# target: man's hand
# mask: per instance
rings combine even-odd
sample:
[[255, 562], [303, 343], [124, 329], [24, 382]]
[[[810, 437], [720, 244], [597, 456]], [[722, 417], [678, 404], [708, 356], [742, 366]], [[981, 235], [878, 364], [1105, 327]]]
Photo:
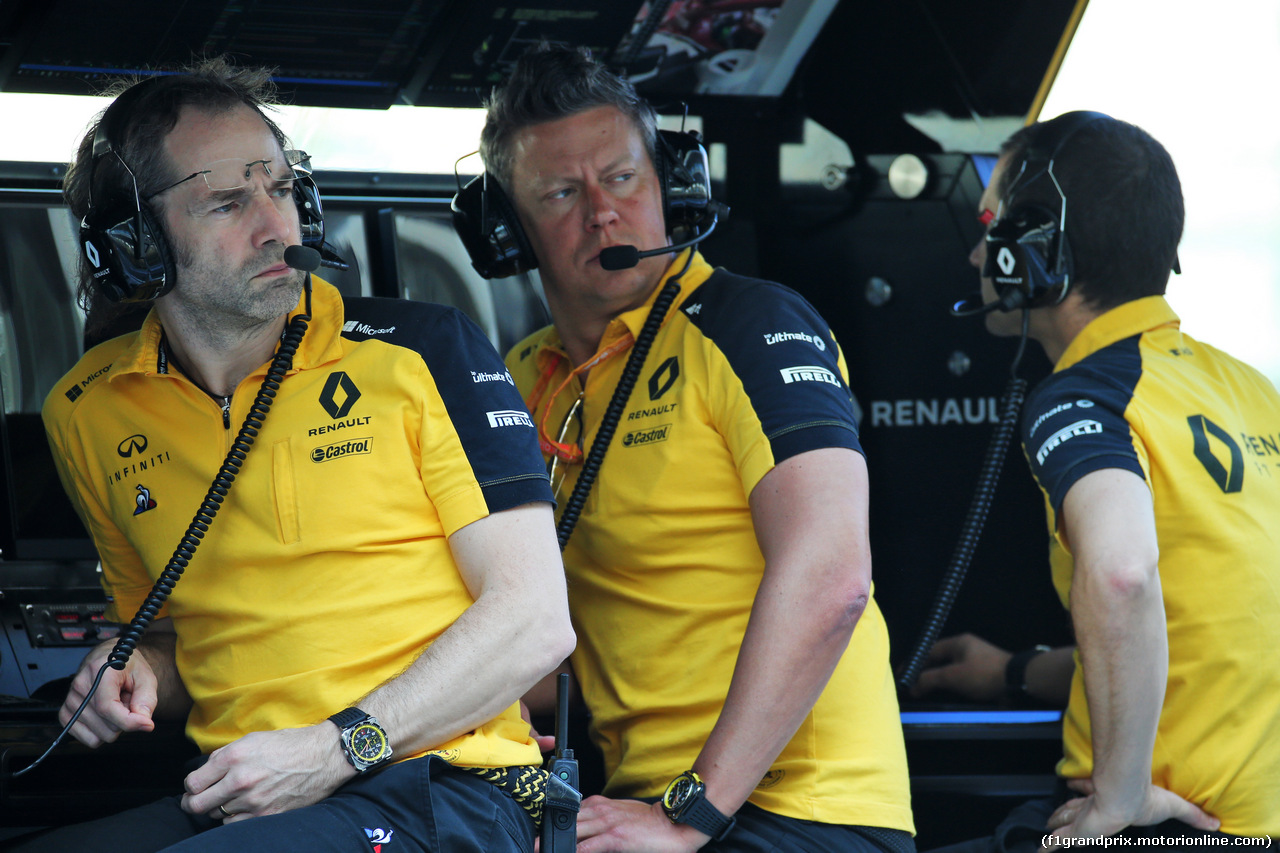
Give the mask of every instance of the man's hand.
[[186, 777], [182, 808], [193, 815], [202, 813], [227, 822], [262, 815], [279, 813], [313, 804], [328, 796], [357, 771], [343, 757], [338, 744], [338, 731], [332, 723], [326, 722], [310, 727], [249, 734], [211, 753], [207, 762]]
[[1003, 696], [1005, 684], [1005, 671], [1012, 654], [970, 633], [966, 633], [938, 640], [931, 649], [924, 668], [911, 692], [913, 697], [921, 697], [938, 690], [948, 690], [974, 701], [985, 702], [997, 701]]
[[[121, 733], [133, 731], [151, 731], [156, 727], [153, 719], [158, 699], [157, 678], [145, 657], [135, 652], [123, 670], [108, 669], [103, 676], [98, 690], [69, 733], [91, 749], [115, 741]], [[84, 699], [115, 644], [111, 640], [94, 648], [82, 662], [71, 683], [68, 694], [58, 714], [58, 721], [65, 726]]]
[[583, 801], [577, 823], [577, 853], [690, 853], [699, 849], [710, 840], [709, 836], [691, 827], [672, 823], [666, 816], [660, 802], [650, 805], [636, 800], [612, 799], [601, 796], [592, 796]]
[[1055, 838], [1076, 837], [1099, 837], [1113, 835], [1130, 826], [1150, 826], [1171, 819], [1179, 820], [1197, 829], [1211, 831], [1219, 829], [1220, 821], [1174, 793], [1153, 785], [1148, 786], [1144, 800], [1134, 816], [1128, 817], [1117, 814], [1101, 801], [1089, 780], [1076, 780], [1068, 784], [1074, 789], [1087, 795], [1069, 801], [1058, 808], [1049, 818], [1047, 827]]

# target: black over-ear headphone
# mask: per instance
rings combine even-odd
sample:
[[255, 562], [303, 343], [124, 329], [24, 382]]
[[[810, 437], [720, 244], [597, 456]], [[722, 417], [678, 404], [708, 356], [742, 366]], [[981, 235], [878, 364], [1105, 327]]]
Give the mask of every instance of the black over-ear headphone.
[[[170, 291], [176, 282], [176, 271], [171, 250], [155, 217], [140, 195], [136, 175], [121, 155], [123, 126], [136, 103], [146, 94], [172, 84], [179, 76], [155, 76], [137, 83], [119, 95], [107, 109], [97, 127], [93, 138], [88, 180], [88, 209], [81, 221], [80, 240], [85, 257], [93, 268], [93, 282], [111, 302], [139, 302], [153, 300]], [[318, 190], [310, 174], [294, 180], [294, 200], [299, 212], [301, 244], [318, 250], [324, 245], [323, 211]], [[100, 176], [100, 160], [113, 155], [129, 177], [129, 185], [109, 186], [106, 178]]]
[[[498, 182], [485, 172], [460, 188], [452, 202], [453, 222], [477, 272], [486, 279], [505, 277], [537, 268], [538, 260], [519, 223], [514, 206]], [[658, 173], [666, 230], [674, 243], [682, 243], [707, 233], [724, 207], [712, 200], [707, 152], [698, 135], [693, 132], [659, 130], [655, 167]]]
[[[1070, 287], [1074, 270], [1071, 251], [1067, 236], [1067, 200], [1053, 171], [1056, 159], [1072, 136], [1087, 125], [1111, 118], [1101, 112], [1075, 111], [1064, 114], [1045, 123], [1036, 142], [1027, 148], [1020, 171], [1010, 184], [1007, 203], [986, 236], [986, 259], [982, 275], [992, 280], [1001, 306], [1007, 310], [1023, 307], [1030, 308], [1056, 304], [1064, 299]], [[1058, 212], [1039, 204], [1016, 202], [1017, 196], [1030, 185], [1041, 180], [1051, 181], [1061, 201]]]

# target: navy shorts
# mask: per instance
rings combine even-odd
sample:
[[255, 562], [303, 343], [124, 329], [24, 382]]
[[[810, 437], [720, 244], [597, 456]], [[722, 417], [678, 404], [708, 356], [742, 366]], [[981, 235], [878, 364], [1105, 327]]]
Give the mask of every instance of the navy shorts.
[[423, 853], [439, 851], [506, 851], [532, 853], [536, 831], [534, 823], [513, 799], [486, 781], [432, 756], [405, 761], [371, 774], [356, 777], [318, 804], [276, 815], [258, 817], [224, 825], [204, 816], [194, 816], [182, 811], [176, 796], [103, 819], [53, 830], [12, 849], [26, 853], [160, 853], [241, 853], [252, 850], [305, 850], [309, 853], [377, 853]]

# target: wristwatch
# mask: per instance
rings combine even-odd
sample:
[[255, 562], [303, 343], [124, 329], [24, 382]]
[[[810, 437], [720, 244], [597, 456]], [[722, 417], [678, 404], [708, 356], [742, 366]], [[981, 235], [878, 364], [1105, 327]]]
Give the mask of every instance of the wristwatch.
[[335, 714], [328, 718], [340, 729], [340, 743], [347, 760], [358, 772], [364, 772], [382, 765], [389, 761], [393, 753], [387, 734], [377, 719], [357, 708], [352, 707]]
[[1026, 681], [1026, 671], [1031, 659], [1041, 654], [1051, 651], [1049, 646], [1041, 644], [1014, 654], [1006, 664], [1005, 677], [1005, 684], [1008, 695], [1013, 698], [1030, 696]]
[[708, 835], [715, 841], [722, 841], [736, 825], [736, 819], [723, 814], [705, 799], [705, 785], [697, 773], [689, 769], [668, 784], [662, 799], [663, 810], [672, 822], [688, 825]]

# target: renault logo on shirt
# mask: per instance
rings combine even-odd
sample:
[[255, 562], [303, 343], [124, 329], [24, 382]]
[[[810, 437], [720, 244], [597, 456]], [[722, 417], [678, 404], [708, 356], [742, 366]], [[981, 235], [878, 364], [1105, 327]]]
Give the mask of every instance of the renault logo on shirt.
[[786, 368], [780, 370], [784, 383], [789, 384], [802, 381], [816, 381], [834, 385], [840, 387], [841, 383], [834, 373], [820, 366], [798, 366]]
[[336, 420], [345, 417], [360, 397], [361, 393], [347, 374], [342, 371], [336, 371], [329, 375], [319, 400], [320, 404], [331, 417]]
[[[1244, 458], [1240, 447], [1227, 431], [1203, 415], [1191, 415], [1186, 419], [1193, 437], [1193, 453], [1224, 494], [1240, 492], [1243, 486], [1244, 470]], [[1216, 440], [1227, 453], [1227, 466], [1222, 462], [1214, 451], [1211, 438]]]
[[664, 361], [655, 371], [648, 381], [649, 397], [651, 401], [656, 401], [670, 389], [680, 375], [680, 371], [677, 356], [672, 356]]

